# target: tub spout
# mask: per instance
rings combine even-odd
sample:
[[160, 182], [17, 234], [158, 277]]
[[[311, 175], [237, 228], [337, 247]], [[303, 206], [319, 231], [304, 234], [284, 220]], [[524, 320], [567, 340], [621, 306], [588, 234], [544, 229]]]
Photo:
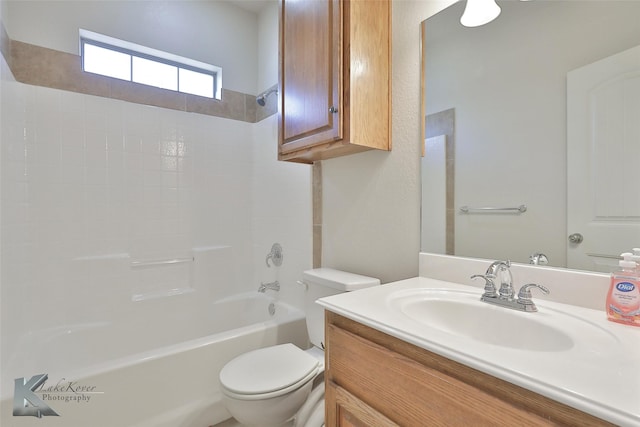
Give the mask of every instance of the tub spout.
[[279, 291], [280, 289], [280, 285], [278, 281], [276, 279], [276, 281], [268, 283], [266, 283], [262, 282], [258, 288], [258, 292], [264, 293], [267, 290]]

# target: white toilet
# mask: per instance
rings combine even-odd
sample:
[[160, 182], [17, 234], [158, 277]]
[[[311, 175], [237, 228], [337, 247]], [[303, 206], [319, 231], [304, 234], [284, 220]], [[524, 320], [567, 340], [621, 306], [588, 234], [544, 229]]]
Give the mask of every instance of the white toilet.
[[305, 307], [307, 328], [312, 346], [309, 350], [303, 350], [290, 343], [263, 348], [245, 353], [228, 362], [222, 369], [219, 376], [225, 406], [236, 420], [247, 426], [274, 427], [283, 425], [298, 415], [293, 423], [297, 427], [321, 427], [324, 421], [324, 386], [321, 382], [311, 394], [314, 379], [324, 371], [324, 309], [315, 302], [318, 298], [379, 285], [379, 279], [326, 268], [319, 268], [303, 272], [303, 283], [306, 287]]

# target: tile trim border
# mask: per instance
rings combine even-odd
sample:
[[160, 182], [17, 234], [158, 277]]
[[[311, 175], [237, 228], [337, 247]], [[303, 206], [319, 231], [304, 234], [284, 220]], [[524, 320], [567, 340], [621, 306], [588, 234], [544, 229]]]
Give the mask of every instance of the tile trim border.
[[10, 43], [11, 41], [6, 30], [2, 21], [0, 19], [0, 52], [9, 66], [11, 66], [10, 61]]
[[322, 235], [323, 213], [322, 161], [315, 161], [312, 166], [312, 207], [313, 229], [313, 234], [312, 238], [313, 246], [312, 252], [313, 256], [313, 268], [318, 268], [322, 266]]
[[226, 89], [222, 90], [222, 101], [167, 90], [84, 72], [82, 69], [80, 56], [14, 40], [9, 37], [4, 26], [0, 20], [0, 51], [17, 81], [26, 84], [40, 86], [115, 99], [135, 103], [253, 123], [257, 122], [277, 113], [277, 102], [269, 103], [264, 108], [257, 105], [256, 96]]
[[428, 138], [442, 135], [446, 135], [446, 163], [445, 167], [446, 179], [446, 237], [445, 241], [446, 247], [446, 254], [451, 255], [455, 254], [455, 216], [456, 212], [454, 206], [455, 194], [455, 109], [453, 108], [430, 114], [425, 116], [425, 138]]

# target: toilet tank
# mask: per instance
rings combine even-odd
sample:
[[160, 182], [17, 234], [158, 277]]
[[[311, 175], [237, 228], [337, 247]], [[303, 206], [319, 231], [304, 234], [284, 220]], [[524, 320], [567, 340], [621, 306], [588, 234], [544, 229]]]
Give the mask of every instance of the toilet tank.
[[367, 288], [373, 286], [380, 285], [380, 280], [375, 278], [328, 268], [318, 268], [309, 270], [303, 271], [303, 281], [306, 286], [305, 306], [307, 329], [311, 343], [315, 346], [324, 349], [324, 308], [315, 302], [317, 299], [336, 294]]

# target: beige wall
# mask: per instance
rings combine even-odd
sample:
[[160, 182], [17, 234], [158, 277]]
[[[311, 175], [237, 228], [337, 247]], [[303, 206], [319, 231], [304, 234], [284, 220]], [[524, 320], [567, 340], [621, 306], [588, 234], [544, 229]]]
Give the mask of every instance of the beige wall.
[[220, 1], [112, 1], [108, 0], [78, 1], [55, 0], [37, 1], [23, 1], [9, 0], [6, 12], [10, 15], [10, 21], [4, 20], [7, 31], [12, 39], [27, 43], [78, 55], [78, 29], [81, 28], [185, 57], [222, 67], [224, 89], [256, 94], [263, 88], [257, 88], [258, 50], [257, 42], [259, 29], [258, 16], [229, 3]]
[[451, 1], [427, 1], [393, 0], [393, 123], [392, 138], [393, 148], [391, 152], [370, 152], [329, 160], [323, 162], [323, 265], [347, 270], [380, 278], [383, 283], [418, 275], [418, 257], [420, 241], [420, 22], [453, 2]]

